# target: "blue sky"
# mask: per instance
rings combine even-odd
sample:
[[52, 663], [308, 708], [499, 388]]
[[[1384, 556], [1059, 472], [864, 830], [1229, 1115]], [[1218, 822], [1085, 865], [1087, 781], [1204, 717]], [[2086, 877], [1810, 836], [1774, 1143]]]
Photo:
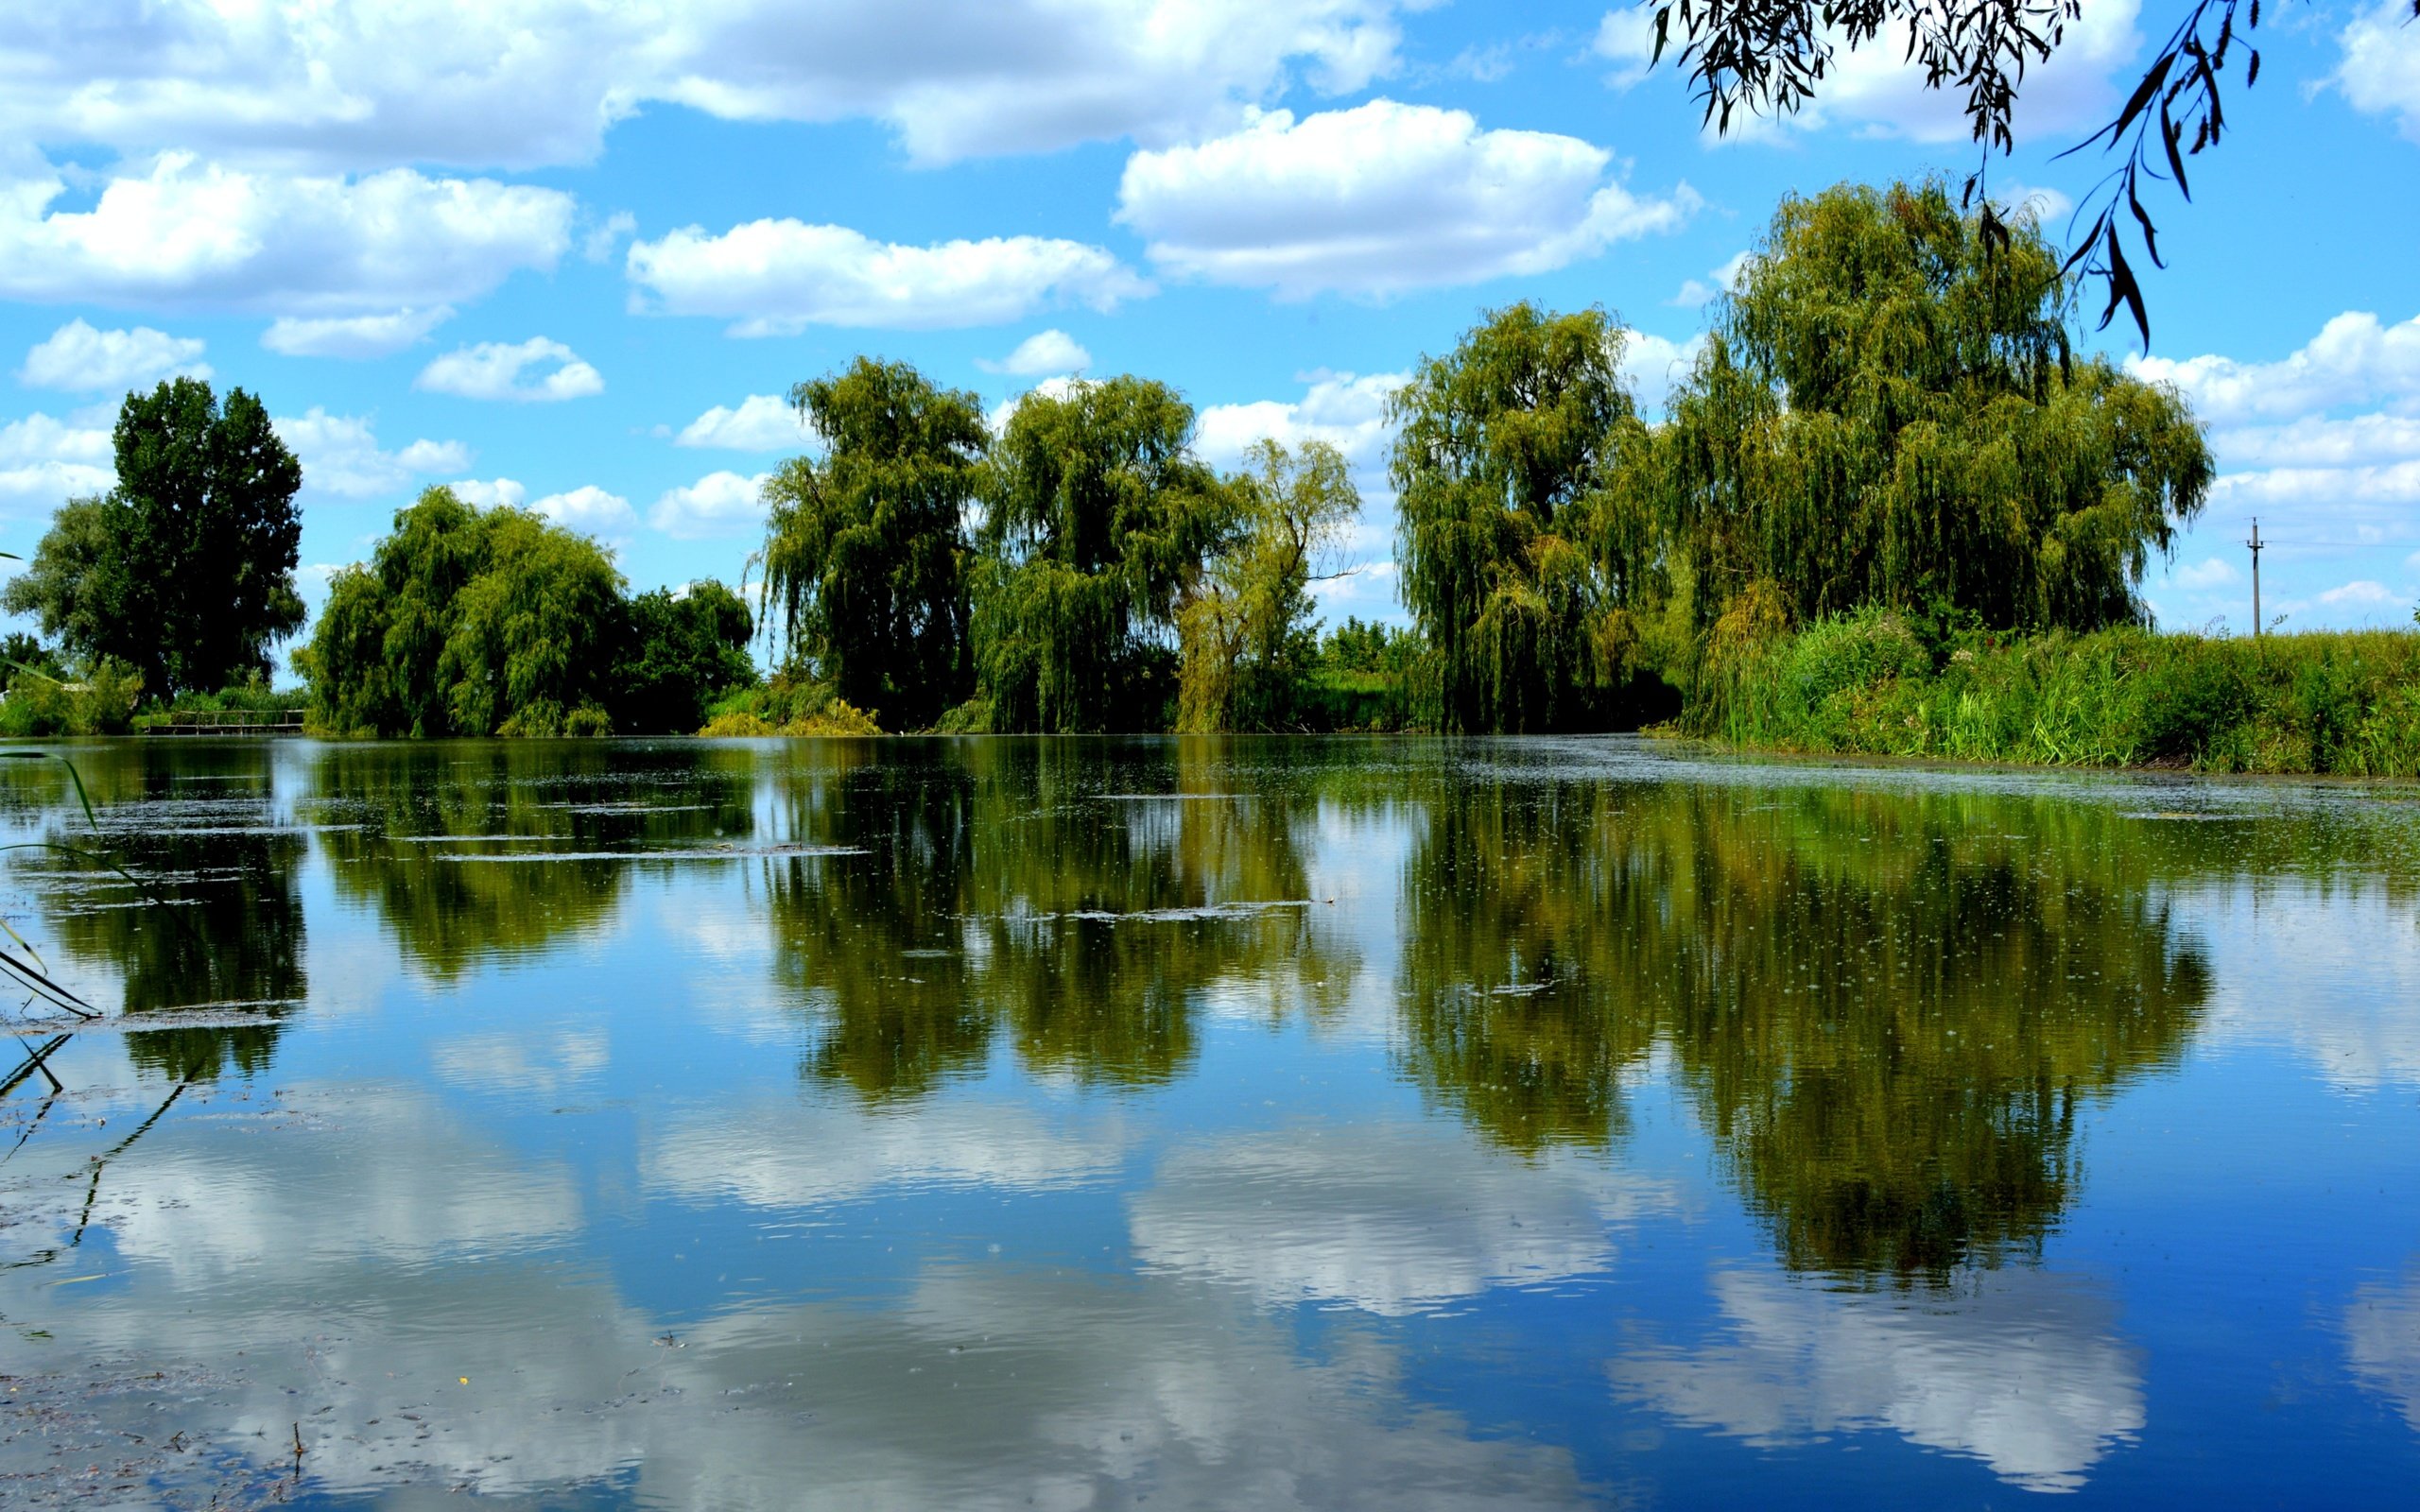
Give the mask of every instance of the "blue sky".
[[[534, 507], [611, 541], [634, 587], [739, 574], [760, 527], [752, 480], [804, 442], [780, 396], [861, 352], [908, 360], [997, 406], [1055, 377], [1132, 371], [1172, 382], [1200, 408], [1204, 453], [1230, 461], [1256, 437], [1322, 435], [1346, 448], [1365, 490], [1354, 575], [1327, 590], [1329, 612], [1394, 615], [1382, 402], [1394, 378], [1497, 304], [1606, 305], [1635, 334], [1629, 366], [1651, 410], [1703, 328], [1703, 302], [1787, 192], [1974, 166], [1954, 103], [1925, 94], [1893, 53], [1851, 58], [1813, 112], [1716, 140], [1671, 69], [1644, 69], [1644, 21], [1629, 8], [1333, 0], [401, 0], [346, 5], [15, 0], [0, 24], [0, 548], [27, 554], [62, 499], [109, 485], [108, 424], [124, 388], [184, 369], [260, 393], [305, 465], [303, 588], [316, 605], [330, 567], [360, 558], [397, 507], [432, 482]], [[2314, 2], [2264, 17], [2262, 83], [2229, 102], [2233, 135], [2196, 170], [2194, 205], [2158, 204], [2172, 269], [2151, 277], [2152, 349], [2113, 326], [2106, 349], [2192, 396], [2225, 471], [2205, 516], [2145, 589], [2167, 625], [2250, 627], [2246, 520], [2261, 516], [2265, 608], [2295, 627], [2408, 623], [2420, 580], [2420, 32], [2398, 3]], [[2030, 78], [2014, 158], [1993, 163], [1992, 187], [2064, 215], [2105, 169], [2098, 157], [2054, 158], [2108, 115], [2182, 7], [2175, 0], [2089, 0], [2060, 58]]]

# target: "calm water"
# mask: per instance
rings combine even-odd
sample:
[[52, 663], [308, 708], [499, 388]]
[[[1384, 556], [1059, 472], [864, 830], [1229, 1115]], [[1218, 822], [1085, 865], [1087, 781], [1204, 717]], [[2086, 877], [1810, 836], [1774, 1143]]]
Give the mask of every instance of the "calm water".
[[[114, 744], [77, 749], [108, 850], [177, 901], [163, 911], [112, 874], [38, 850], [7, 856], [0, 914], [110, 1016], [0, 1098], [0, 1498], [14, 1505], [302, 1503], [901, 1507], [2000, 1506], [2410, 1505], [2420, 1478], [2420, 794], [2381, 788], [1991, 776], [1703, 761], [1626, 741], [1450, 744], [1388, 740], [384, 746]], [[16, 761], [0, 777], [13, 837], [90, 841], [60, 767]]]

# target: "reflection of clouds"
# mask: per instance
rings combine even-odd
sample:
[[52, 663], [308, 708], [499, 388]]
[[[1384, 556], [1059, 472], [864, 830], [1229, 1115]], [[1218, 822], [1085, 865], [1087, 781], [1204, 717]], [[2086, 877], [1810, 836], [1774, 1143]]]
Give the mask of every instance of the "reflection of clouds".
[[1033, 1107], [972, 1098], [935, 1098], [896, 1109], [862, 1111], [836, 1104], [784, 1102], [686, 1119], [676, 1124], [642, 1156], [642, 1178], [649, 1190], [691, 1200], [732, 1198], [760, 1208], [797, 1207], [841, 1201], [895, 1186], [981, 1186], [1026, 1191], [1050, 1190], [1098, 1180], [1115, 1172], [1123, 1157], [1123, 1137], [1115, 1122], [1095, 1121], [1080, 1125], [1055, 1124]]
[[2344, 1323], [2350, 1365], [2355, 1377], [2367, 1387], [2394, 1399], [2407, 1422], [2420, 1432], [2420, 1263], [2415, 1263], [2398, 1286], [2377, 1282], [2359, 1289], [2348, 1306]]
[[2420, 1085], [2420, 914], [2411, 902], [2389, 898], [2384, 888], [2338, 878], [2320, 885], [2299, 879], [2266, 878], [2221, 894], [2193, 897], [2179, 912], [2181, 921], [2202, 925], [2219, 989], [2208, 1022], [2212, 1033], [2229, 1040], [2290, 1044], [2331, 1083], [2370, 1092], [2392, 1084]]
[[[1405, 1401], [1394, 1350], [1364, 1327], [1342, 1324], [1314, 1362], [1302, 1357], [1291, 1326], [1222, 1291], [1163, 1273], [1137, 1278], [1021, 1268], [997, 1260], [908, 1270], [881, 1297], [749, 1304], [666, 1331], [592, 1267], [564, 1262], [559, 1245], [574, 1217], [562, 1180], [450, 1130], [426, 1102], [357, 1096], [334, 1126], [251, 1131], [216, 1119], [166, 1125], [157, 1158], [112, 1171], [139, 1200], [112, 1219], [127, 1260], [110, 1291], [75, 1297], [0, 1288], [12, 1322], [30, 1295], [78, 1361], [108, 1361], [111, 1380], [207, 1366], [205, 1389], [91, 1391], [80, 1403], [97, 1417], [84, 1443], [118, 1446], [182, 1431], [195, 1452], [161, 1457], [162, 1489], [226, 1484], [231, 1461], [268, 1468], [301, 1423], [307, 1489], [366, 1495], [452, 1487], [485, 1496], [543, 1496], [613, 1481], [648, 1504], [737, 1508], [1085, 1506], [1133, 1503], [1267, 1507], [1563, 1507], [1589, 1500], [1564, 1451], [1473, 1435], [1459, 1416]], [[785, 1125], [755, 1118], [757, 1139], [846, 1141], [891, 1121], [868, 1115]], [[899, 1134], [970, 1143], [1014, 1128], [972, 1116], [959, 1123], [899, 1121]], [[0, 1474], [30, 1470], [59, 1447], [35, 1435], [0, 1436]], [[703, 1285], [743, 1257], [707, 1247], [686, 1255]], [[1055, 1159], [1008, 1164], [1011, 1173], [1064, 1166]]]
[[1845, 1431], [1888, 1428], [1919, 1445], [1979, 1458], [2005, 1481], [2037, 1492], [2081, 1488], [2090, 1468], [2116, 1444], [2131, 1442], [2145, 1421], [2137, 1357], [2111, 1334], [2115, 1310], [2104, 1297], [2040, 1271], [1979, 1272], [1972, 1292], [1943, 1298], [1898, 1293], [1845, 1294], [1739, 1272], [1720, 1273], [1712, 1285], [1729, 1323], [1729, 1341], [1691, 1350], [1658, 1346], [1617, 1360], [1611, 1369], [1616, 1393], [1693, 1424], [1762, 1445], [1795, 1442]]
[[581, 1222], [579, 1197], [562, 1172], [533, 1173], [469, 1136], [433, 1100], [382, 1089], [346, 1087], [310, 1104], [326, 1108], [330, 1123], [305, 1130], [251, 1129], [250, 1121], [277, 1122], [278, 1114], [228, 1111], [216, 1138], [170, 1142], [112, 1164], [103, 1178], [100, 1215], [127, 1257], [163, 1266], [182, 1284], [256, 1288], [268, 1280], [306, 1277], [332, 1263], [416, 1264], [464, 1251], [515, 1247], [568, 1234]]
[[431, 1059], [438, 1077], [452, 1085], [490, 1093], [520, 1092], [548, 1097], [594, 1080], [610, 1063], [609, 1039], [602, 1029], [558, 1026], [549, 1033], [527, 1029], [458, 1035], [441, 1041], [432, 1049]]
[[1449, 1130], [1407, 1125], [1387, 1129], [1307, 1127], [1219, 1138], [1181, 1149], [1161, 1161], [1150, 1185], [1129, 1198], [1130, 1226], [1136, 1251], [1150, 1265], [1242, 1283], [1266, 1302], [1342, 1301], [1385, 1315], [1401, 1315], [1501, 1285], [1519, 1285], [1603, 1270], [1613, 1260], [1606, 1226], [1668, 1202], [1668, 1193], [1624, 1177], [1581, 1156], [1551, 1156], [1531, 1162], [1492, 1153]]

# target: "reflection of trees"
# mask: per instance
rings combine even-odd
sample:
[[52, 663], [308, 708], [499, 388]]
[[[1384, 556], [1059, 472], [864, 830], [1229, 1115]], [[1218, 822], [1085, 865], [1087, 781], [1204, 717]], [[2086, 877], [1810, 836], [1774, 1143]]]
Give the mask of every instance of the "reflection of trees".
[[[633, 863], [596, 854], [743, 840], [752, 830], [748, 751], [686, 745], [608, 747], [591, 743], [420, 743], [332, 747], [320, 752], [314, 769], [315, 816], [331, 825], [320, 836], [339, 896], [375, 907], [408, 957], [439, 979], [451, 980], [489, 959], [529, 954], [598, 926], [617, 907]], [[493, 862], [448, 858], [548, 850], [566, 852], [562, 860]], [[517, 845], [448, 839], [444, 836], [510, 836]]]
[[769, 882], [783, 984], [823, 1017], [809, 1071], [874, 1097], [923, 1092], [948, 1076], [979, 1072], [1003, 1033], [1028, 1071], [1115, 1085], [1165, 1083], [1192, 1061], [1198, 1002], [1211, 989], [1290, 1000], [1340, 992], [1345, 968], [1324, 964], [1335, 949], [1310, 918], [1301, 838], [1310, 800], [1259, 782], [1244, 797], [1228, 796], [1219, 742], [999, 741], [887, 744], [878, 763], [838, 747], [803, 747], [821, 767], [785, 782], [790, 833], [818, 844], [858, 848], [864, 853], [773, 863]]
[[[1443, 794], [1408, 868], [1406, 936], [1407, 1056], [1413, 1074], [1493, 1138], [1519, 1148], [1600, 1140], [1620, 1126], [1620, 1074], [1661, 1040], [1739, 1183], [1791, 1264], [1856, 1273], [1928, 1274], [2039, 1244], [2074, 1192], [2076, 1105], [2175, 1057], [2209, 990], [2206, 964], [2170, 924], [2143, 846], [2117, 843], [2121, 817], [2100, 808], [2014, 798], [1703, 787], [1473, 788]], [[1520, 997], [1495, 989], [1544, 983]]]
[[[135, 800], [171, 801], [193, 791], [171, 786], [171, 775], [237, 775], [207, 769], [224, 761], [172, 768], [163, 762], [96, 761], [87, 782], [104, 819], [98, 842], [82, 833], [81, 818], [52, 826], [55, 841], [100, 850], [145, 883], [166, 909], [112, 873], [78, 865], [73, 884], [45, 891], [60, 944], [71, 958], [119, 976], [125, 1012], [173, 1022], [175, 1009], [215, 1005], [281, 1013], [304, 995], [304, 916], [296, 874], [304, 849], [300, 834], [271, 828], [264, 817], [201, 816], [188, 822], [154, 820]], [[268, 1065], [280, 1031], [274, 1024], [168, 1027], [128, 1034], [125, 1043], [134, 1064], [179, 1081], [215, 1076], [230, 1066], [248, 1074]]]

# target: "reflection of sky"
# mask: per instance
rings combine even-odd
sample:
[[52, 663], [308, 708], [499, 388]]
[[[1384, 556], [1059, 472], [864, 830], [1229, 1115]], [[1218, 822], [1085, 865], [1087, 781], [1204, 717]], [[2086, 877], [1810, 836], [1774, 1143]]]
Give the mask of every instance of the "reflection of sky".
[[2394, 895], [2377, 882], [2262, 878], [2221, 890], [2187, 893], [2180, 920], [2207, 938], [2219, 988], [2209, 1018], [2209, 1033], [2222, 1040], [2289, 1047], [2329, 1084], [2370, 1093], [2390, 1086], [2420, 1087], [2420, 898]]
[[1583, 1156], [1526, 1160], [1478, 1147], [1456, 1131], [1434, 1125], [1326, 1128], [1310, 1125], [1181, 1145], [1161, 1159], [1149, 1183], [1127, 1199], [1135, 1252], [1150, 1266], [1239, 1283], [1266, 1303], [1343, 1302], [1381, 1315], [1395, 1315], [1478, 1295], [1494, 1285], [1533, 1284], [1603, 1271], [1615, 1259], [1608, 1227], [1669, 1205], [1669, 1194]]
[[[820, 1023], [777, 977], [759, 865], [634, 868], [610, 919], [438, 981], [406, 967], [373, 901], [334, 890], [329, 848], [302, 849], [308, 1007], [290, 1020], [268, 1073], [195, 1091], [102, 1176], [85, 1245], [53, 1263], [0, 1275], [0, 1373], [210, 1364], [222, 1374], [175, 1399], [189, 1433], [257, 1460], [301, 1421], [318, 1484], [398, 1498], [449, 1486], [552, 1499], [573, 1483], [679, 1506], [933, 1505], [1567, 1506], [1626, 1495], [1677, 1504], [1720, 1485], [1775, 1507], [1868, 1501], [1913, 1477], [1952, 1505], [2053, 1488], [2126, 1503], [2227, 1500], [2249, 1460], [2290, 1466], [2320, 1492], [2420, 1476], [2420, 1281], [2403, 1265], [2420, 1241], [2420, 926], [2375, 875], [2268, 875], [2176, 888], [2174, 922], [2210, 959], [2215, 997], [2177, 1062], [2084, 1108], [2075, 1147], [2083, 1175], [2035, 1268], [1958, 1274], [1948, 1291], [1835, 1292], [1781, 1272], [1668, 1052], [1628, 1070], [1632, 1122], [1607, 1150], [1518, 1155], [1487, 1145], [1397, 1076], [1405, 861], [1425, 820], [1415, 802], [1321, 799], [1297, 832], [1324, 962], [1350, 963], [1350, 984], [1314, 983], [1297, 956], [1196, 986], [1197, 1060], [1170, 1085], [1128, 1091], [1029, 1077], [1006, 1033], [982, 1065], [934, 1095], [868, 1102], [800, 1075]], [[79, 1092], [0, 1175], [0, 1241], [12, 1260], [73, 1228], [87, 1166], [159, 1103], [114, 1040], [85, 1036], [59, 1062]], [[1685, 769], [1611, 742], [1570, 747], [1606, 782]], [[302, 749], [276, 747], [273, 813], [318, 812]], [[793, 812], [769, 771], [756, 779], [764, 833], [787, 832]], [[2042, 786], [2059, 801], [2106, 801], [2107, 780]], [[137, 1392], [110, 1429], [154, 1435]], [[0, 1471], [29, 1452], [0, 1425]], [[1872, 788], [1950, 780], [1844, 775]]]
[[2118, 1444], [2132, 1442], [2146, 1422], [2139, 1356], [2112, 1334], [2116, 1310], [2106, 1297], [2043, 1272], [2018, 1269], [1981, 1273], [1955, 1297], [1837, 1292], [1742, 1272], [1719, 1272], [1711, 1281], [1724, 1322], [1719, 1336], [1694, 1348], [1650, 1346], [1616, 1361], [1610, 1369], [1616, 1393], [1686, 1422], [1763, 1445], [1789, 1444], [1855, 1430], [1888, 1430], [1922, 1446], [1979, 1458], [2002, 1480], [2037, 1492], [2081, 1488], [2091, 1467]]
[[2420, 1262], [2413, 1263], [2397, 1283], [2375, 1282], [2360, 1287], [2346, 1310], [2343, 1322], [2350, 1366], [2360, 1384], [2389, 1399], [2414, 1431], [2420, 1433]]

